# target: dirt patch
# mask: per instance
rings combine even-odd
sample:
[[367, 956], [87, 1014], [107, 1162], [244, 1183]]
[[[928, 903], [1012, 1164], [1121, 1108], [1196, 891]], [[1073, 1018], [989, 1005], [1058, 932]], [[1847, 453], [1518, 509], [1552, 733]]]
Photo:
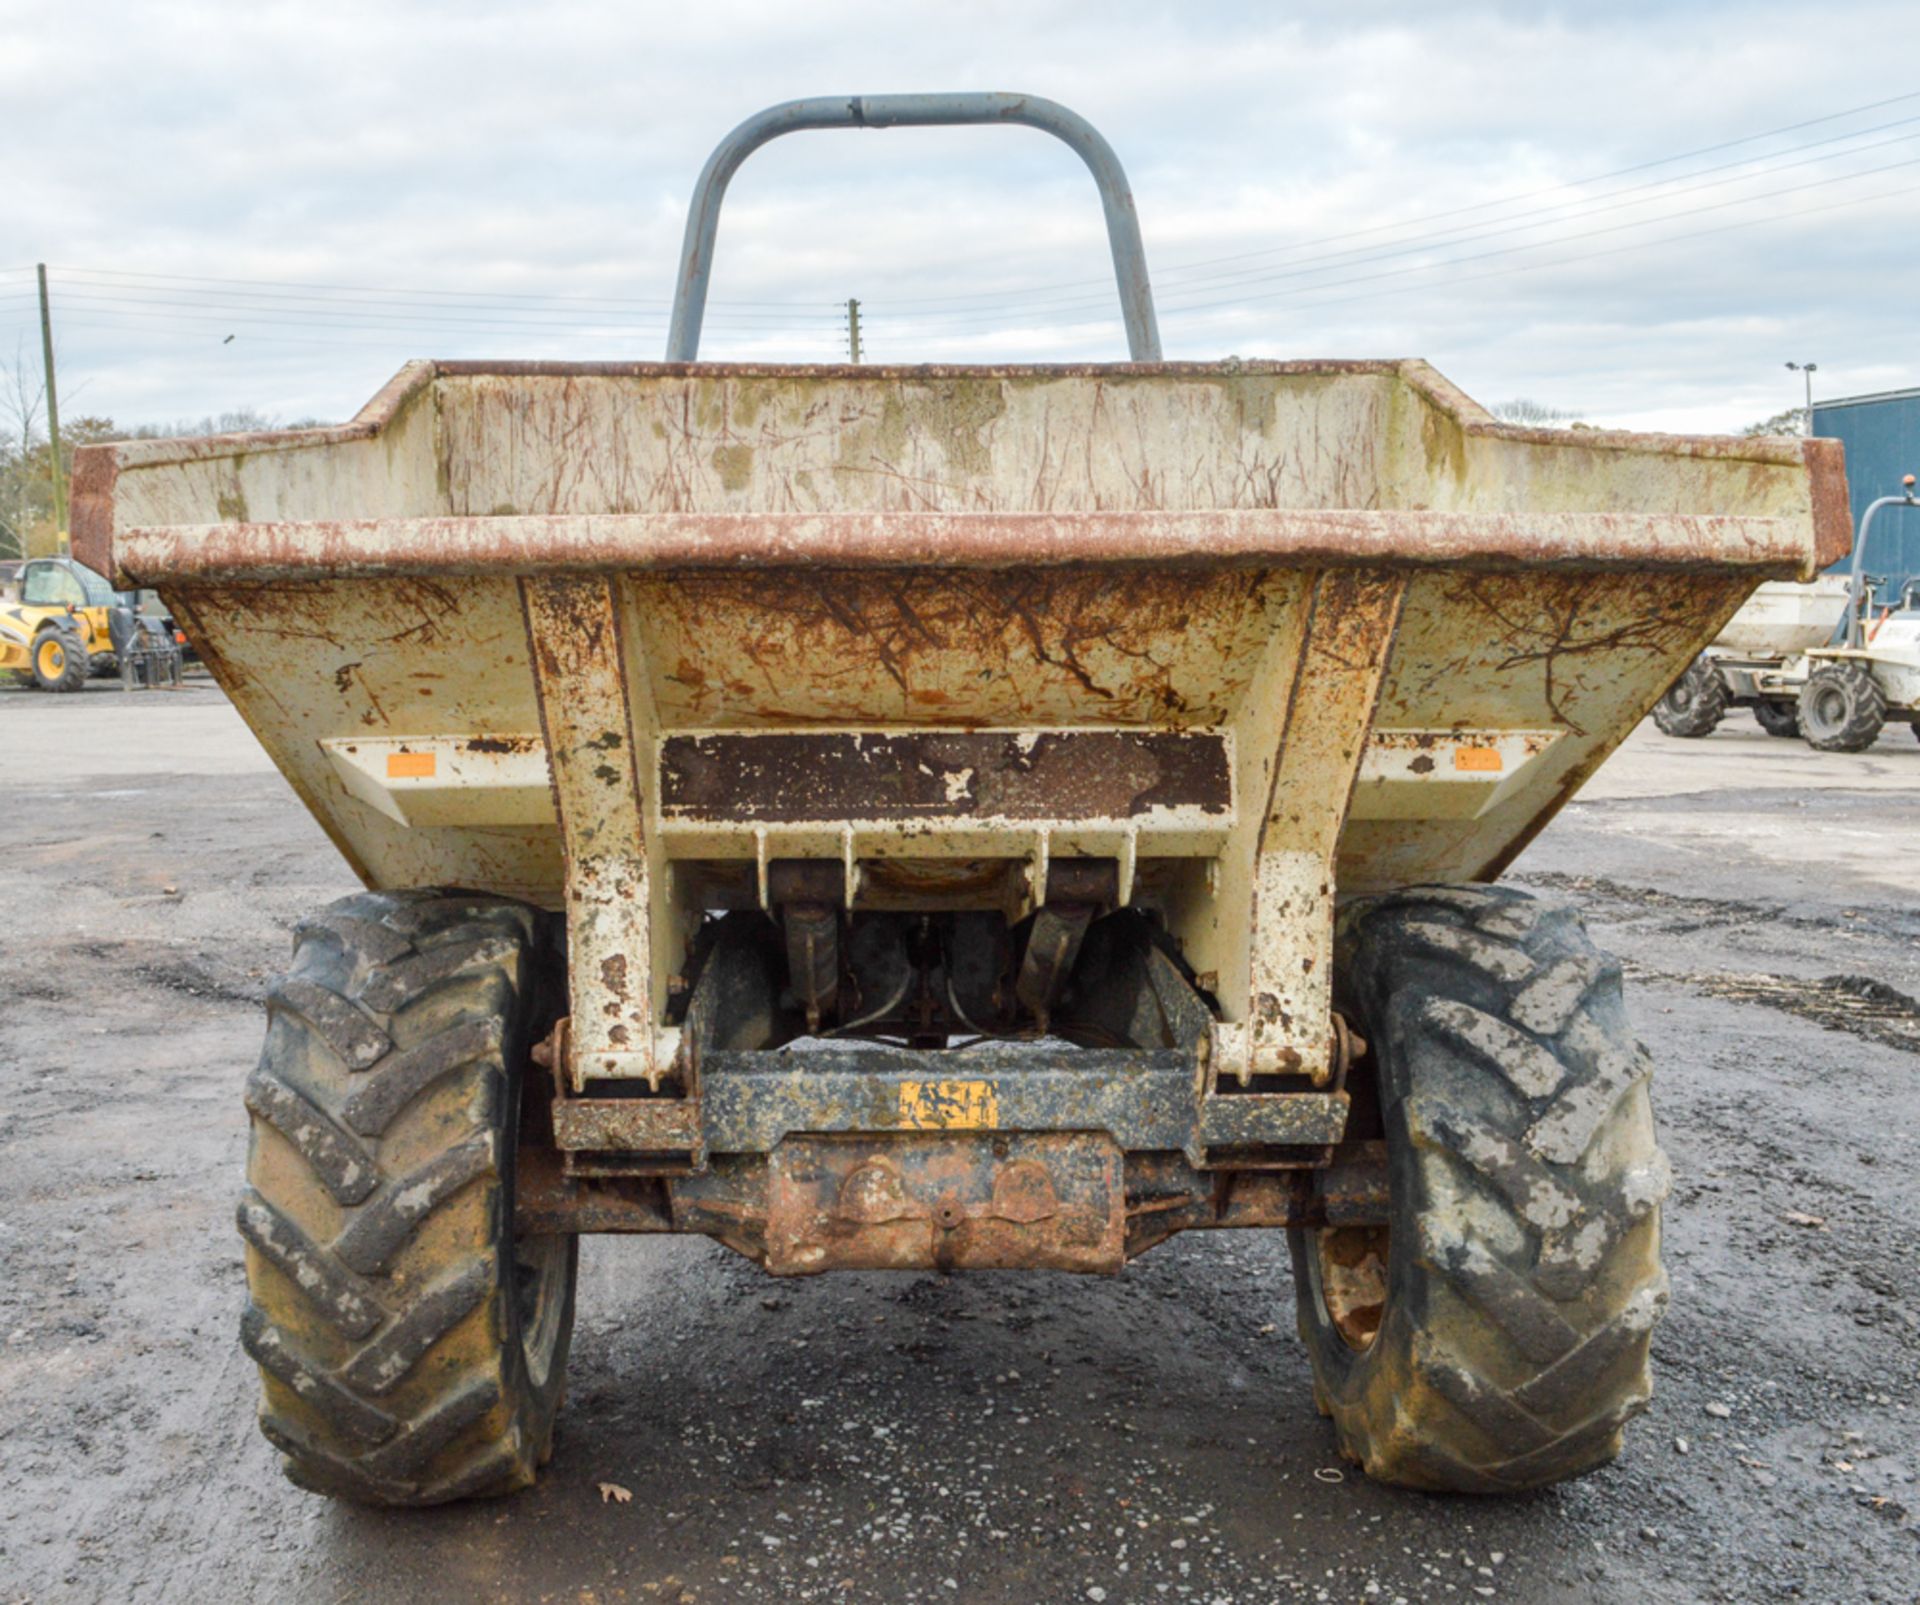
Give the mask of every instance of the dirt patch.
[[1671, 974], [1627, 964], [1627, 977], [1687, 986], [1703, 996], [1762, 1005], [1893, 1048], [1920, 1053], [1920, 1002], [1883, 982], [1862, 975], [1836, 975], [1816, 979], [1764, 974], [1710, 973]]

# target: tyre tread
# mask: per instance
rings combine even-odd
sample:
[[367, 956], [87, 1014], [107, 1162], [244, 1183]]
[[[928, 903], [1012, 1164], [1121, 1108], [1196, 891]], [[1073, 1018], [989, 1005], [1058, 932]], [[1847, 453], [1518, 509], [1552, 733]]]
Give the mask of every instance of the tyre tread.
[[[255, 1153], [269, 1130], [291, 1147], [297, 1166], [278, 1158], [257, 1173], [239, 1208], [254, 1295], [241, 1321], [241, 1343], [263, 1372], [262, 1428], [300, 1487], [365, 1503], [418, 1504], [511, 1491], [530, 1482], [550, 1428], [551, 1402], [544, 1423], [470, 1322], [477, 1310], [505, 1308], [502, 1274], [512, 1249], [495, 1202], [477, 1203], [486, 1238], [424, 1238], [432, 1223], [474, 1186], [504, 1187], [509, 1160], [497, 1123], [508, 1104], [507, 1011], [529, 1006], [541, 917], [524, 906], [474, 893], [358, 893], [299, 923], [291, 969], [269, 989], [269, 1038], [245, 1096], [255, 1123]], [[428, 1094], [438, 1099], [431, 1118], [411, 1121], [407, 1112]], [[436, 1243], [423, 1263], [404, 1257], [421, 1242]]]
[[1429, 1289], [1402, 1319], [1414, 1386], [1404, 1394], [1359, 1382], [1346, 1394], [1322, 1367], [1322, 1351], [1303, 1299], [1302, 1327], [1344, 1446], [1376, 1476], [1419, 1486], [1480, 1490], [1532, 1486], [1589, 1470], [1614, 1454], [1623, 1424], [1645, 1406], [1648, 1337], [1668, 1297], [1656, 1236], [1640, 1230], [1671, 1184], [1667, 1162], [1644, 1134], [1648, 1056], [1627, 1032], [1618, 965], [1591, 947], [1572, 907], [1494, 887], [1434, 887], [1360, 900], [1341, 912], [1339, 983], [1366, 1036], [1392, 1035], [1381, 1100], [1404, 1120], [1413, 1197], [1440, 1201], [1419, 1211], [1412, 1271]]

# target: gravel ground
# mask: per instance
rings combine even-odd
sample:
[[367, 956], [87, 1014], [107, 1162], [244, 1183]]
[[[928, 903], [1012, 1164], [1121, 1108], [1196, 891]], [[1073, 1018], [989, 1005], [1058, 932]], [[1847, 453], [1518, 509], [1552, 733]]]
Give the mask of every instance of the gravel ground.
[[285, 1485], [252, 1424], [253, 1373], [234, 1342], [244, 1283], [231, 1216], [245, 1141], [238, 1086], [259, 1045], [258, 999], [297, 914], [353, 889], [345, 870], [213, 688], [173, 695], [0, 693], [0, 1006], [0, 1600], [1129, 1601], [1887, 1601], [1920, 1599], [1920, 904], [1920, 745], [1902, 728], [1854, 759], [1769, 740], [1739, 717], [1704, 743], [1640, 732], [1522, 862], [1520, 882], [1585, 900], [1599, 939], [1624, 958], [1678, 1185], [1666, 1218], [1674, 1303], [1656, 1338], [1657, 1397], [1618, 1464], [1564, 1489], [1513, 1499], [1441, 1499], [1377, 1488], [1341, 1466], [1311, 1402], [1282, 1240], [1271, 1234], [1197, 1234], [1156, 1250], [1116, 1278], [851, 1276], [778, 1283], [704, 1240], [587, 1240], [568, 1400], [555, 1459], [539, 1488], [510, 1502], [395, 1515], [335, 1506]]

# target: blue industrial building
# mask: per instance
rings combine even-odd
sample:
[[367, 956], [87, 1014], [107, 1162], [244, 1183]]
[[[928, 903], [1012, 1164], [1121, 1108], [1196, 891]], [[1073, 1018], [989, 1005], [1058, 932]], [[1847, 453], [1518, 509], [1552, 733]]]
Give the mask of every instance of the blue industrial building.
[[[1814, 403], [1812, 414], [1812, 434], [1844, 443], [1854, 530], [1868, 504], [1880, 496], [1900, 493], [1903, 476], [1920, 472], [1920, 388]], [[1880, 595], [1891, 600], [1905, 581], [1920, 574], [1920, 508], [1887, 508], [1875, 517], [1863, 570], [1889, 582]]]

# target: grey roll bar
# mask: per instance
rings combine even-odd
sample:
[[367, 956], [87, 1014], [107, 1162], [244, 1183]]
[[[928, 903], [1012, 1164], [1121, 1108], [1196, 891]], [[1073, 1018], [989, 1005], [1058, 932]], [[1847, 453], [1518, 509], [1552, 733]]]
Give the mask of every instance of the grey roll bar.
[[748, 155], [776, 137], [801, 130], [1013, 123], [1036, 128], [1060, 138], [1082, 157], [1095, 179], [1105, 214], [1131, 360], [1145, 362], [1161, 360], [1161, 346], [1136, 209], [1123, 167], [1109, 144], [1090, 123], [1063, 105], [1038, 97], [996, 91], [799, 99], [770, 107], [743, 121], [718, 144], [699, 176], [689, 209], [666, 352], [668, 361], [689, 362], [697, 359], [721, 205], [729, 181]]
[[1864, 560], [1869, 532], [1876, 514], [1888, 506], [1920, 505], [1916, 498], [1916, 476], [1908, 473], [1904, 478], [1901, 494], [1883, 496], [1870, 503], [1863, 513], [1850, 562], [1846, 646], [1855, 649], [1864, 649], [1867, 599], [1864, 571]]

